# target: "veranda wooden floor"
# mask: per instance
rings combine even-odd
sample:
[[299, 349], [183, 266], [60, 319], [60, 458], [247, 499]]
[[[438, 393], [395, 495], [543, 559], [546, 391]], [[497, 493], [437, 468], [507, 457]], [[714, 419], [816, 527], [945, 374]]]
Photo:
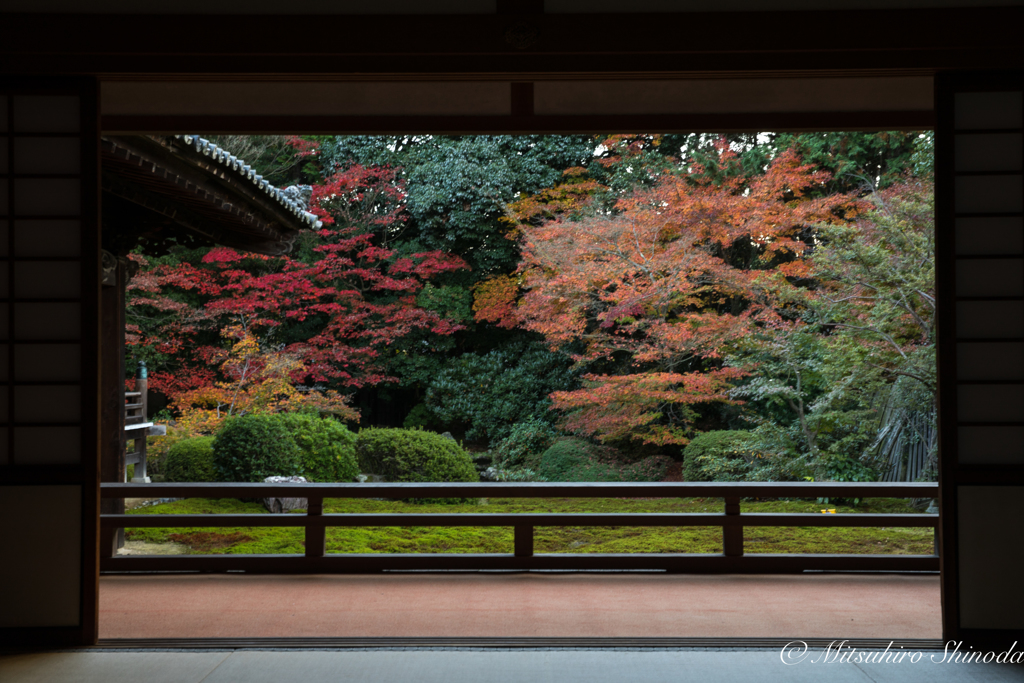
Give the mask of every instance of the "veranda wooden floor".
[[577, 637], [696, 638], [719, 637], [770, 638], [941, 638], [939, 579], [935, 574], [675, 575], [658, 574], [464, 573], [460, 574], [314, 575], [135, 575], [103, 576], [100, 581], [100, 639], [122, 638], [419, 637], [519, 637], [534, 638]]

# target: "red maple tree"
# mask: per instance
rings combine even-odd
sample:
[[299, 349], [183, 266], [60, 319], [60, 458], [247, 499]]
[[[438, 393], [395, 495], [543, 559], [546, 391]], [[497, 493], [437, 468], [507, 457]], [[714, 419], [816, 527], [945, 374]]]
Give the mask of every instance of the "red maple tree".
[[[290, 384], [320, 403], [328, 388], [341, 391], [392, 380], [382, 369], [381, 354], [405, 335], [424, 330], [448, 336], [461, 326], [415, 304], [416, 295], [432, 277], [467, 267], [462, 258], [436, 251], [399, 254], [387, 246], [405, 222], [404, 192], [395, 169], [354, 166], [313, 187], [312, 208], [324, 225], [300, 237], [295, 256], [267, 256], [221, 247], [210, 249], [199, 261], [149, 267], [144, 257], [135, 257], [144, 267], [129, 285], [129, 307], [138, 320], [128, 326], [128, 344], [143, 344], [174, 360], [172, 367], [152, 372], [150, 387], [167, 395], [182, 409], [197, 401], [213, 402], [209, 389], [235, 381], [255, 382], [260, 367], [286, 367]], [[282, 334], [300, 324], [310, 333], [303, 340], [281, 341]], [[147, 314], [161, 318], [158, 325], [145, 325]], [[236, 371], [239, 363], [254, 370], [249, 374]], [[238, 340], [248, 340], [240, 357]], [[351, 418], [357, 414], [349, 408], [343, 416]]]

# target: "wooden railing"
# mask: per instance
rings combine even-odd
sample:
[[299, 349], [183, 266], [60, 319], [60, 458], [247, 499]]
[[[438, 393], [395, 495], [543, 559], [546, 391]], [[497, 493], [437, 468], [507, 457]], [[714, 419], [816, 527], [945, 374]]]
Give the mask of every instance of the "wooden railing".
[[156, 425], [148, 420], [148, 380], [145, 364], [140, 362], [136, 378], [136, 391], [125, 392], [125, 410], [124, 425], [125, 443], [132, 442], [131, 450], [126, 451], [124, 465], [134, 465], [132, 482], [137, 484], [148, 483], [147, 462], [147, 437], [166, 435], [166, 425]]
[[[744, 554], [743, 528], [752, 526], [793, 527], [938, 527], [938, 514], [878, 514], [742, 513], [742, 497], [768, 498], [930, 498], [939, 495], [936, 483], [457, 483], [268, 484], [211, 483], [103, 484], [100, 491], [103, 498], [150, 497], [258, 498], [293, 497], [308, 499], [307, 514], [102, 514], [101, 527], [108, 529], [150, 527], [302, 527], [305, 533], [305, 555], [200, 555], [103, 557], [102, 571], [242, 571], [262, 573], [329, 573], [398, 570], [500, 569], [511, 570], [544, 569], [661, 569], [673, 571], [754, 573], [834, 570], [938, 571], [938, 555], [778, 554]], [[324, 498], [456, 498], [568, 498], [689, 498], [724, 498], [724, 511], [717, 513], [323, 513]], [[723, 553], [534, 554], [533, 528], [562, 526], [723, 527]], [[326, 554], [326, 528], [344, 526], [407, 527], [513, 527], [514, 549], [512, 554]]]

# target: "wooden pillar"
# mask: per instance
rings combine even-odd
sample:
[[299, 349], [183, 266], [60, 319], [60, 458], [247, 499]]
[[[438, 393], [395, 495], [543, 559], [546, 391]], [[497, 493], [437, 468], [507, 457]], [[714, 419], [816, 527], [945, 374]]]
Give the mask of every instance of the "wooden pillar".
[[[125, 264], [118, 258], [108, 252], [103, 253], [103, 284], [101, 292], [101, 454], [101, 480], [105, 482], [121, 482], [125, 481], [124, 394], [125, 377], [124, 358], [125, 291], [127, 278]], [[100, 552], [102, 556], [112, 556], [124, 543], [124, 530], [101, 530]], [[119, 499], [101, 499], [101, 510], [102, 514], [123, 514], [125, 501]]]

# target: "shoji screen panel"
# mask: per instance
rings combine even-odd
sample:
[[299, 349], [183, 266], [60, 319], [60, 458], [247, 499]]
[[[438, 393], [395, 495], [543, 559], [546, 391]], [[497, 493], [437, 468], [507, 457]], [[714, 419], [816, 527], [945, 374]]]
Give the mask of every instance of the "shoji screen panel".
[[1019, 74], [956, 74], [939, 79], [936, 178], [940, 314], [940, 414], [945, 632], [951, 638], [971, 633], [981, 637], [1024, 633], [1024, 587], [1019, 580], [1024, 548], [1016, 539], [1016, 531], [1024, 527], [1024, 256], [1024, 84]]
[[4, 561], [0, 563], [0, 585], [6, 597], [0, 615], [0, 641], [90, 643], [96, 638], [96, 531], [98, 524], [97, 487], [99, 258], [97, 122], [96, 83], [91, 80], [0, 80], [0, 544], [4, 549]]

